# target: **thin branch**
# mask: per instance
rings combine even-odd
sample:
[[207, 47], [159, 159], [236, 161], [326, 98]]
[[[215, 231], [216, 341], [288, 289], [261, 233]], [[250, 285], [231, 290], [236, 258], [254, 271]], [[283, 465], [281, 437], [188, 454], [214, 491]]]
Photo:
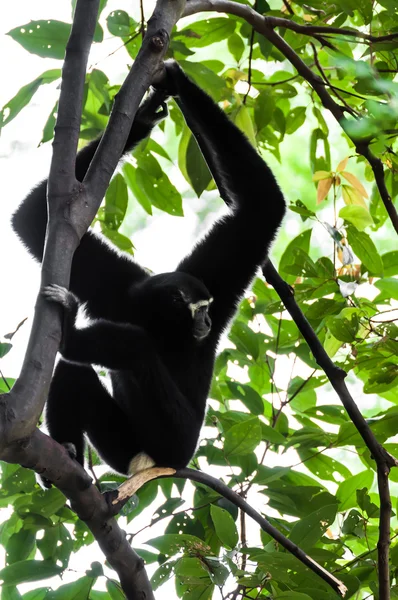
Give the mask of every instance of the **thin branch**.
[[141, 21], [140, 26], [140, 31], [142, 35], [142, 39], [144, 39], [145, 33], [145, 20], [144, 7], [143, 0], [140, 0], [140, 17]]
[[[363, 36], [373, 42], [382, 41], [398, 38], [398, 34], [376, 37], [345, 29], [341, 30], [335, 28], [301, 25], [285, 19], [274, 17], [264, 17], [255, 11], [249, 6], [228, 0], [189, 0], [183, 15], [187, 16], [203, 11], [225, 12], [243, 18], [259, 33], [265, 36], [291, 63], [302, 77], [311, 85], [318, 95], [324, 107], [330, 111], [346, 133], [344, 109], [331, 97], [325, 87], [325, 82], [311, 70], [285, 40], [273, 28], [280, 26], [302, 33], [306, 31], [314, 33], [332, 33], [336, 31], [362, 38]], [[356, 151], [367, 159], [372, 168], [380, 195], [396, 232], [398, 233], [398, 214], [386, 187], [384, 179], [384, 170], [382, 161], [372, 154], [367, 143], [356, 140], [349, 136], [356, 146]]]
[[[260, 525], [261, 529], [268, 534], [282, 546], [321, 578], [334, 590], [343, 598], [347, 590], [345, 585], [315, 561], [293, 542], [287, 538], [266, 519], [262, 516], [239, 495], [220, 480], [201, 471], [188, 468], [178, 469], [180, 470], [155, 468], [156, 469], [148, 469], [130, 478], [119, 487], [117, 491], [118, 493], [113, 502], [115, 513], [119, 511], [128, 498], [136, 492], [141, 482], [160, 476], [173, 477], [184, 479], [188, 479], [203, 484], [212, 489], [231, 502], [249, 516]], [[153, 477], [151, 471], [155, 471]]]
[[378, 443], [368, 424], [359, 410], [345, 384], [346, 372], [335, 365], [328, 355], [312, 327], [295, 300], [293, 288], [282, 279], [271, 262], [267, 261], [263, 269], [263, 274], [268, 283], [272, 285], [278, 294], [308, 345], [318, 365], [324, 371], [338, 395], [351, 419], [357, 428], [376, 461], [386, 463], [389, 467], [398, 466], [398, 461], [385, 451], [382, 445]]
[[288, 1], [289, 0], [283, 0], [283, 3], [287, 10], [291, 15], [294, 15], [294, 12]]
[[331, 85], [328, 79], [323, 70], [318, 57], [317, 50], [314, 44], [311, 41], [310, 44], [313, 50], [314, 55], [314, 59], [316, 66], [326, 85], [329, 85], [343, 105], [345, 110], [354, 117], [357, 118], [357, 112], [351, 108], [338, 92], [335, 87]]
[[378, 542], [379, 588], [380, 599], [389, 600], [390, 596], [389, 585], [389, 557], [391, 510], [391, 502], [389, 488], [388, 477], [391, 467], [398, 466], [398, 461], [387, 452], [377, 440], [353, 399], [344, 381], [346, 374], [343, 370], [336, 366], [329, 357], [314, 331], [294, 298], [294, 291], [280, 276], [269, 260], [263, 268], [264, 277], [275, 289], [308, 345], [317, 363], [324, 371], [346, 410], [376, 462], [377, 468], [378, 487], [380, 500], [379, 538]]
[[365, 33], [358, 30], [345, 28], [338, 28], [331, 26], [307, 25], [303, 25], [291, 20], [279, 17], [267, 16], [264, 18], [270, 27], [282, 27], [305, 35], [312, 36], [315, 34], [328, 35], [335, 34], [353, 37], [374, 43], [398, 40], [398, 32], [380, 36], [376, 36]]
[[[252, 62], [254, 42], [255, 31], [253, 27], [252, 26], [249, 45], [250, 46], [249, 55], [248, 78], [248, 88], [246, 93], [243, 99], [243, 104], [246, 104], [247, 98], [250, 92], [252, 85]], [[257, 0], [255, 0], [254, 6], [254, 10], [257, 10]]]

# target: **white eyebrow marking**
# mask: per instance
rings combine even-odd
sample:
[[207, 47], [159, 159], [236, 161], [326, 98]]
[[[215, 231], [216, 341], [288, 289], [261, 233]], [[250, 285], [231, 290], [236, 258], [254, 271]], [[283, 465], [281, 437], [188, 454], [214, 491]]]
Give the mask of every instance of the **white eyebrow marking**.
[[204, 306], [208, 306], [213, 302], [213, 298], [208, 299], [210, 300], [201, 300], [196, 303], [189, 303], [188, 306], [191, 312], [193, 318], [194, 318], [196, 311], [200, 308]]

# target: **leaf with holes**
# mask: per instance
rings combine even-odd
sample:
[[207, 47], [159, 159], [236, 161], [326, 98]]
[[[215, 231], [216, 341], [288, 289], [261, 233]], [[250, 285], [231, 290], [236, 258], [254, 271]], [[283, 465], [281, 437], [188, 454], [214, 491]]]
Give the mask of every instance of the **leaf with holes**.
[[69, 38], [71, 28], [71, 24], [55, 20], [37, 20], [11, 30], [7, 33], [26, 50], [31, 53], [47, 58], [64, 59], [66, 45]]
[[242, 455], [252, 452], [258, 445], [261, 441], [262, 437], [262, 433], [260, 421], [256, 418], [253, 418], [234, 425], [227, 431], [225, 436], [224, 451], [227, 456]]

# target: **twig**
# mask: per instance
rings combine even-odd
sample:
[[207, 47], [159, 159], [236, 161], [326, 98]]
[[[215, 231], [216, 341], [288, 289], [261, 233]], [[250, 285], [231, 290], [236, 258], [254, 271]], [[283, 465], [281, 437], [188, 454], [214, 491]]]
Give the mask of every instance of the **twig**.
[[9, 385], [7, 380], [1, 370], [0, 368], [0, 375], [2, 379], [4, 382], [4, 383], [9, 391], [11, 390], [11, 389], [10, 385]]
[[314, 56], [314, 60], [318, 70], [322, 77], [326, 85], [330, 86], [333, 91], [338, 98], [342, 103], [346, 111], [357, 119], [357, 112], [351, 108], [333, 85], [331, 85], [327, 77], [324, 72], [320, 63], [315, 45], [311, 41], [310, 44], [313, 50]]
[[[115, 511], [118, 511], [129, 497], [138, 490], [139, 477], [141, 474], [141, 481], [144, 482], [149, 479], [160, 476], [170, 476], [183, 479], [188, 479], [203, 484], [212, 489], [228, 500], [252, 518], [260, 525], [261, 529], [267, 533], [288, 551], [320, 577], [343, 598], [347, 590], [345, 585], [315, 561], [293, 542], [287, 538], [266, 519], [263, 517], [240, 496], [220, 480], [201, 471], [188, 468], [180, 469], [179, 470], [155, 468], [156, 469], [148, 469], [134, 476], [122, 484], [118, 489], [118, 494], [113, 502]], [[150, 471], [155, 471], [154, 477], [150, 477]]]
[[[251, 82], [252, 78], [252, 61], [254, 41], [255, 31], [253, 27], [252, 27], [251, 31], [250, 40], [249, 60], [248, 73], [248, 87], [245, 95], [243, 99], [243, 104], [246, 104], [247, 98], [250, 92], [252, 84]], [[257, 0], [255, 0], [254, 6], [254, 10], [257, 10]]]
[[283, 3], [287, 10], [291, 15], [294, 15], [294, 12], [288, 1], [289, 0], [283, 0]]
[[145, 18], [144, 9], [143, 0], [140, 0], [140, 8], [141, 20], [140, 31], [142, 35], [142, 39], [144, 39], [145, 33]]

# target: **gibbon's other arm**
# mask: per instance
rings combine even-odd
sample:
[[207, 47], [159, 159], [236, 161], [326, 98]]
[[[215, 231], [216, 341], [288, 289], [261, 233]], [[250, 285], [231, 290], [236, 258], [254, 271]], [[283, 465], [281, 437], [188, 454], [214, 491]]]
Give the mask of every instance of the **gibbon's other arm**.
[[[134, 283], [144, 279], [148, 276], [145, 270], [128, 257], [122, 255], [105, 241], [89, 230], [83, 237], [74, 255], [71, 273], [70, 288], [78, 297], [81, 302], [86, 302], [91, 316], [124, 321], [128, 288]], [[47, 180], [44, 180], [29, 193], [12, 217], [12, 226], [33, 257], [40, 261], [42, 260], [47, 222], [47, 207], [46, 196]], [[164, 91], [157, 90], [151, 92], [140, 106], [127, 140], [124, 153], [128, 152], [150, 133], [153, 127], [167, 115], [167, 107], [164, 101], [167, 95]], [[79, 181], [83, 180], [101, 138], [98, 138], [87, 145], [78, 153], [76, 161], [76, 176]]]
[[165, 63], [166, 75], [166, 90], [175, 96], [189, 127], [195, 136], [218, 186], [222, 197], [230, 209], [230, 213], [216, 222], [212, 228], [193, 250], [178, 266], [178, 270], [191, 274], [204, 282], [214, 299], [211, 306], [212, 336], [216, 340], [233, 315], [237, 305], [260, 265], [265, 261], [271, 243], [285, 214], [285, 200], [272, 172], [245, 136], [227, 117], [208, 95], [191, 81], [174, 61]]

